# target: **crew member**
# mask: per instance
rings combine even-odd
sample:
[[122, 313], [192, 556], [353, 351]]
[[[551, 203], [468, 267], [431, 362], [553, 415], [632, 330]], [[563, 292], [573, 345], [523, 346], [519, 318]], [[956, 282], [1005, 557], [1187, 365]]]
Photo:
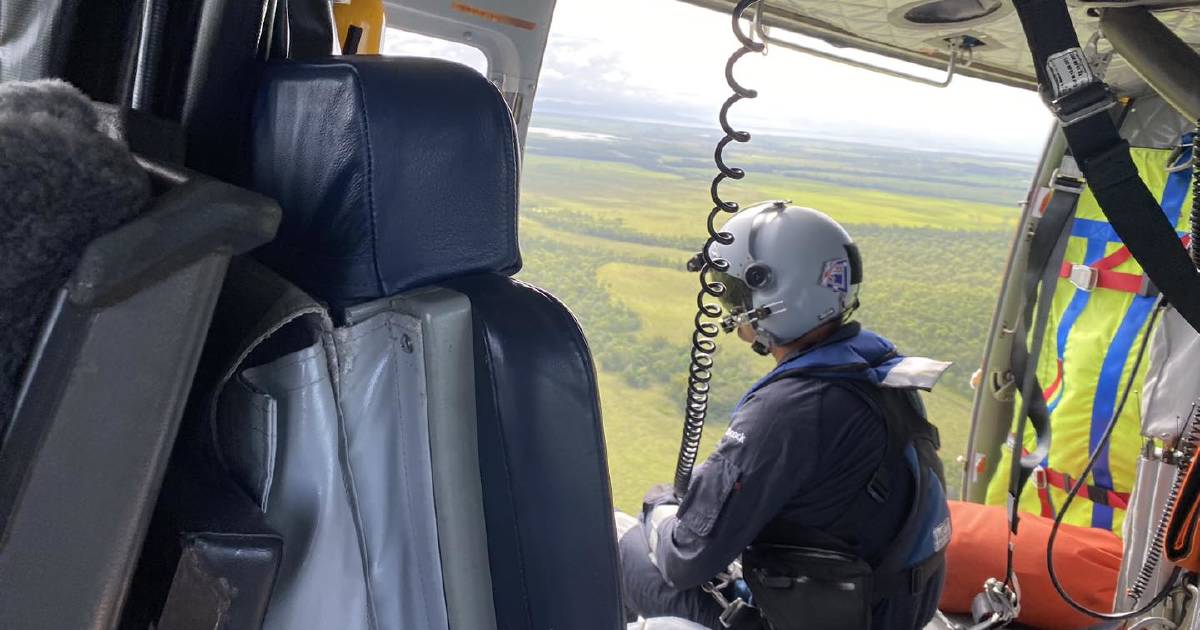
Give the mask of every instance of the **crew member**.
[[[863, 274], [858, 250], [846, 231], [828, 216], [813, 210], [773, 201], [738, 212], [722, 229], [735, 238], [730, 245], [715, 244], [709, 254], [728, 263], [728, 269], [711, 277], [724, 285], [725, 328], [778, 364], [744, 396], [714, 453], [697, 468], [682, 502], [668, 485], [655, 487], [646, 495], [640, 522], [620, 540], [626, 607], [642, 617], [682, 617], [713, 629], [764, 627], [764, 617], [772, 629], [921, 629], [935, 616], [944, 574], [942, 556], [951, 532], [935, 429], [926, 420], [916, 389], [930, 389], [949, 364], [900, 355], [892, 343], [852, 322]], [[724, 579], [739, 558], [744, 579]], [[756, 606], [728, 605], [740, 598]]]

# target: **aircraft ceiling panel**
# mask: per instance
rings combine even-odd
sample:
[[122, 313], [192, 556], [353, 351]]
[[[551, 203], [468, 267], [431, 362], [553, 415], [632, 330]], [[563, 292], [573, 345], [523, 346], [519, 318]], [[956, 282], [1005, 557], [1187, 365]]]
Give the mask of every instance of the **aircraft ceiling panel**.
[[[863, 49], [931, 66], [945, 66], [946, 52], [941, 43], [944, 39], [969, 34], [985, 43], [975, 51], [972, 66], [963, 70], [963, 74], [1025, 87], [1034, 87], [1035, 81], [1032, 61], [1019, 20], [1008, 0], [1004, 0], [1001, 8], [982, 18], [950, 25], [918, 25], [900, 18], [906, 11], [922, 3], [911, 0], [766, 0], [767, 22], [780, 29], [817, 37], [838, 45]], [[1157, 11], [1156, 16], [1194, 47], [1200, 46], [1200, 8], [1193, 7]], [[1148, 90], [1143, 81], [1118, 57], [1113, 57], [1105, 78], [1122, 93], [1138, 95]], [[1081, 42], [1087, 42], [1098, 29], [1098, 19], [1088, 15], [1088, 7], [1073, 1], [1071, 10]], [[733, 3], [728, 0], [686, 0], [694, 3], [727, 10]], [[1102, 40], [1098, 49], [1103, 54], [1111, 49]]]

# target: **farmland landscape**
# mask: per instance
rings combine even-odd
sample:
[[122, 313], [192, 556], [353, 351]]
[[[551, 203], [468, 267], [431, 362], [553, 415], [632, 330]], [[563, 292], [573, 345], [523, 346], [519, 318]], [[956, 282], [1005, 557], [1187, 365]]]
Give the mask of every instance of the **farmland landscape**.
[[[528, 138], [522, 187], [521, 241], [526, 265], [519, 277], [554, 292], [580, 319], [597, 363], [614, 495], [618, 509], [635, 512], [648, 485], [670, 481], [679, 439], [697, 280], [684, 264], [703, 244], [716, 135], [711, 130], [649, 122], [569, 117], [539, 113]], [[936, 392], [925, 398], [930, 415], [943, 434], [943, 458], [950, 464], [965, 448], [970, 412], [969, 375], [977, 366], [1021, 199], [1034, 165], [1032, 156], [992, 156], [917, 147], [898, 148], [853, 142], [756, 134], [751, 144], [730, 148], [729, 160], [749, 172], [745, 181], [725, 184], [722, 195], [745, 204], [780, 198], [824, 211], [844, 224], [861, 246], [866, 276], [858, 320], [896, 342], [904, 352], [948, 360], [956, 363]], [[722, 338], [705, 441], [707, 450], [721, 436], [733, 406], [748, 386], [772, 365], [732, 337]], [[957, 466], [950, 465], [951, 486], [959, 485]]]

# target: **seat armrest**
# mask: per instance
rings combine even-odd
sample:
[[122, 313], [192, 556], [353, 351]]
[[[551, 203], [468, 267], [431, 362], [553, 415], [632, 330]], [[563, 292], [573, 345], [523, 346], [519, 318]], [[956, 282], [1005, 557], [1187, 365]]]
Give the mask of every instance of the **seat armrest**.
[[118, 301], [214, 253], [229, 255], [239, 254], [270, 240], [279, 224], [280, 211], [277, 205], [265, 197], [215, 180], [197, 177], [169, 191], [158, 200], [153, 210], [136, 220], [92, 242], [88, 247], [66, 287], [70, 301], [79, 306], [101, 306]]

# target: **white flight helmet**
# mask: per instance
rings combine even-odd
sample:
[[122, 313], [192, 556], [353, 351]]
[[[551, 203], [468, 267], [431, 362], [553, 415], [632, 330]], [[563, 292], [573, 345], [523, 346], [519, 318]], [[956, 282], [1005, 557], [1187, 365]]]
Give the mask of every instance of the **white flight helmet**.
[[730, 265], [726, 273], [713, 272], [711, 278], [726, 285], [721, 301], [728, 314], [722, 326], [728, 333], [745, 323], [753, 324], [757, 334], [755, 349], [764, 355], [771, 347], [794, 341], [827, 322], [847, 319], [857, 307], [862, 274], [861, 259], [857, 248], [848, 233], [832, 218], [815, 210], [791, 205], [783, 200], [754, 205], [737, 213], [721, 229], [735, 238], [731, 244], [713, 243], [709, 252], [713, 259], [723, 259]]

